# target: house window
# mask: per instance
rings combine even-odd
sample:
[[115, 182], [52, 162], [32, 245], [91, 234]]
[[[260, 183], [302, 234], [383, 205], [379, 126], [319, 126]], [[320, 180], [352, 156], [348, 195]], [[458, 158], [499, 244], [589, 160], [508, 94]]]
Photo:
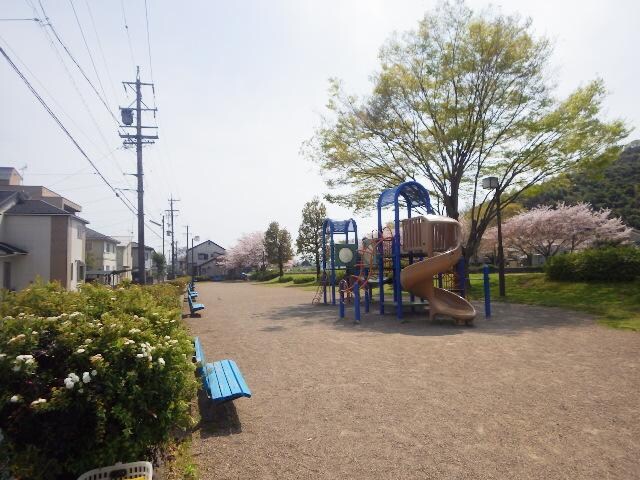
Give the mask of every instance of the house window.
[[70, 280], [73, 281], [74, 279], [74, 265], [72, 262], [70, 265]]
[[77, 275], [78, 281], [84, 281], [85, 275], [85, 266], [83, 263], [79, 262], [78, 261], [77, 270], [78, 268]]
[[78, 225], [77, 232], [77, 238], [79, 239], [83, 239], [84, 237], [84, 226], [82, 225]]
[[199, 253], [198, 256], [198, 260], [207, 260], [209, 256], [208, 255], [207, 253]]
[[104, 270], [106, 271], [110, 271], [110, 265], [104, 265]]
[[149, 253], [147, 252], [145, 252], [145, 261], [148, 261], [149, 259]]

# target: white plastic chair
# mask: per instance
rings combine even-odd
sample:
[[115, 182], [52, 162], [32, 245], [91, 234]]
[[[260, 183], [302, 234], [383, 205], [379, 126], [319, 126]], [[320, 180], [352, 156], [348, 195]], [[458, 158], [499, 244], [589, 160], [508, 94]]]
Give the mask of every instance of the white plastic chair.
[[81, 475], [77, 480], [130, 480], [137, 479], [152, 480], [153, 476], [153, 470], [151, 462], [143, 462], [119, 463], [112, 466], [95, 469], [87, 472]]

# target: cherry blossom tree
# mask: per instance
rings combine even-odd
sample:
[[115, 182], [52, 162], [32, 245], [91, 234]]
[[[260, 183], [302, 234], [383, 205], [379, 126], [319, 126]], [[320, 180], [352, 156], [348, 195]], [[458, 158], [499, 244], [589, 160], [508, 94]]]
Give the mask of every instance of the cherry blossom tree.
[[[512, 217], [503, 224], [502, 233], [505, 248], [518, 251], [525, 255], [540, 254], [546, 259], [562, 251], [573, 251], [586, 248], [600, 241], [610, 241], [623, 243], [628, 240], [631, 230], [618, 217], [611, 217], [610, 209], [594, 210], [586, 202], [571, 206], [560, 204], [555, 208], [547, 206], [541, 206]], [[492, 227], [485, 233], [481, 246], [481, 251], [490, 252], [494, 249], [497, 242], [497, 227]]]
[[223, 260], [225, 267], [230, 270], [235, 269], [240, 270], [258, 268], [264, 266], [265, 260], [263, 243], [264, 237], [263, 232], [256, 231], [248, 234], [244, 234], [239, 238], [234, 246], [227, 250]]

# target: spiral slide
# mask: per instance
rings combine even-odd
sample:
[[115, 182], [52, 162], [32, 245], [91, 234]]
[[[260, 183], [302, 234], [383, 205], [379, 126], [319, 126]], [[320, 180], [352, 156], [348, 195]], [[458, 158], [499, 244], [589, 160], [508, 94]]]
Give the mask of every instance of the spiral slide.
[[462, 247], [458, 245], [457, 247], [419, 262], [414, 263], [402, 269], [400, 277], [402, 288], [418, 297], [427, 299], [429, 303], [429, 318], [433, 319], [438, 314], [451, 317], [459, 323], [471, 324], [476, 315], [475, 309], [468, 301], [452, 292], [434, 286], [433, 277], [437, 274], [449, 271], [458, 262], [462, 254]]

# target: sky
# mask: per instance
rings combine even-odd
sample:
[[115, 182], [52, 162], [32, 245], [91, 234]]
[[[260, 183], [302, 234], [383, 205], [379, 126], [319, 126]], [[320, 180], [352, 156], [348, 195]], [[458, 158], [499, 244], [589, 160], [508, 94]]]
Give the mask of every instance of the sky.
[[[142, 81], [155, 83], [155, 97], [149, 89], [142, 92], [145, 103], [158, 108], [156, 120], [149, 112], [144, 123], [159, 126], [157, 143], [144, 149], [146, 219], [160, 222], [171, 195], [178, 199], [175, 232], [180, 247], [185, 245], [187, 224], [191, 233], [229, 248], [241, 234], [266, 229], [270, 221], [277, 221], [296, 236], [304, 203], [327, 192], [317, 166], [300, 154], [302, 143], [311, 138], [326, 110], [328, 78], [341, 78], [347, 91], [361, 95], [371, 91], [370, 77], [379, 66], [378, 49], [393, 33], [411, 30], [436, 1], [400, 0], [348, 0], [192, 1], [148, 0], [149, 44], [147, 38], [144, 0], [40, 0], [51, 24], [116, 116], [119, 106], [127, 106], [135, 99], [124, 91], [121, 81], [135, 81], [135, 66], [140, 65]], [[550, 60], [560, 98], [595, 78], [603, 78], [609, 93], [605, 108], [606, 119], [623, 118], [634, 130], [628, 140], [640, 138], [639, 63], [636, 49], [640, 42], [640, 3], [636, 0], [581, 1], [515, 0], [493, 3], [471, 0], [467, 3], [476, 10], [499, 8], [505, 13], [531, 17], [535, 32], [551, 39], [556, 47]], [[44, 17], [37, 0], [1, 0], [0, 5], [0, 44], [113, 186], [119, 189], [135, 203], [135, 151], [123, 149], [116, 123], [48, 29], [34, 21], [8, 21], [4, 19]], [[90, 222], [89, 227], [111, 236], [136, 234], [136, 218], [103, 182], [50, 117], [5, 60], [0, 57], [0, 159], [0, 166], [24, 167], [24, 184], [45, 186], [83, 206], [81, 216]], [[160, 229], [149, 223], [145, 243], [161, 250], [162, 240]], [[362, 233], [374, 229], [375, 211], [355, 217]], [[337, 219], [353, 217], [352, 211], [328, 204], [328, 215]]]

